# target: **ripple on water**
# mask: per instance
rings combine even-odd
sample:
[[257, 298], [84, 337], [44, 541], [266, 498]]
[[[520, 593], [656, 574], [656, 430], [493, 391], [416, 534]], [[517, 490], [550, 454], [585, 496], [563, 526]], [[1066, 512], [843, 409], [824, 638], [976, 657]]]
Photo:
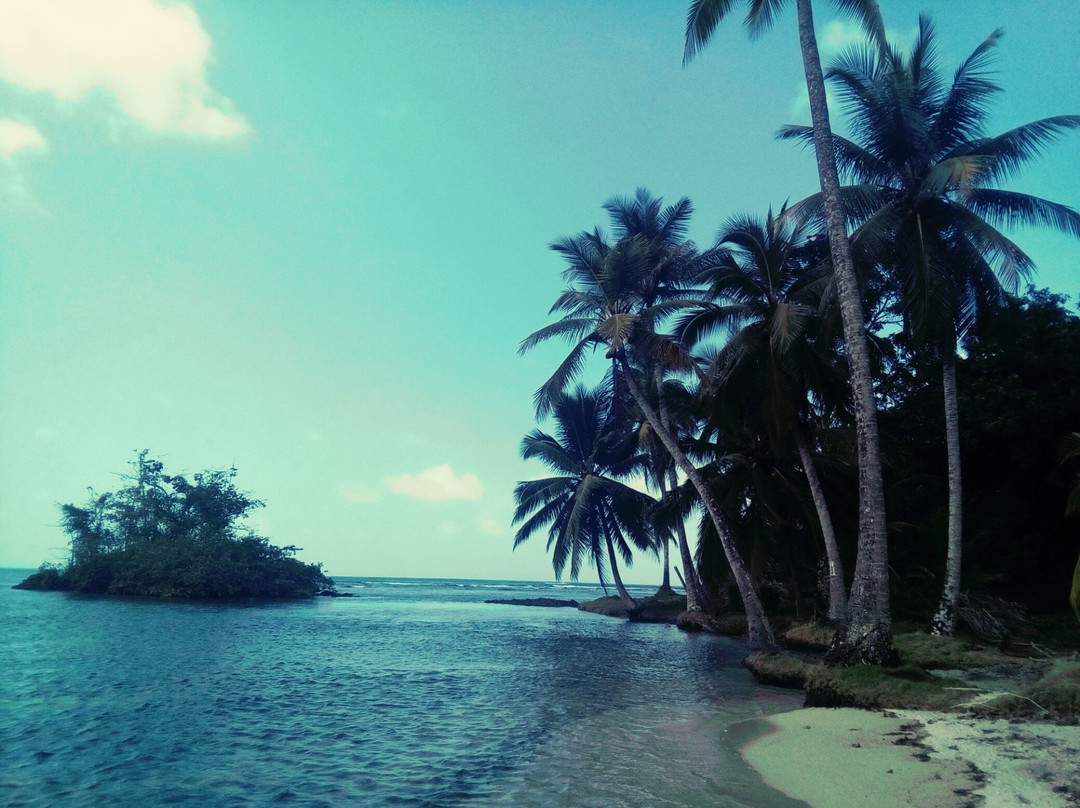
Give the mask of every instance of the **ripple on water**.
[[0, 791], [8, 803], [36, 807], [137, 805], [444, 806], [470, 805], [577, 806], [754, 805], [744, 800], [766, 793], [724, 739], [725, 726], [775, 703], [776, 695], [755, 687], [738, 664], [742, 649], [728, 641], [684, 635], [665, 626], [632, 625], [568, 610], [536, 610], [482, 605], [486, 586], [456, 587], [452, 598], [424, 603], [437, 595], [416, 581], [395, 590], [367, 581], [351, 599], [256, 606], [152, 603], [0, 590], [0, 636], [9, 665], [0, 680]]

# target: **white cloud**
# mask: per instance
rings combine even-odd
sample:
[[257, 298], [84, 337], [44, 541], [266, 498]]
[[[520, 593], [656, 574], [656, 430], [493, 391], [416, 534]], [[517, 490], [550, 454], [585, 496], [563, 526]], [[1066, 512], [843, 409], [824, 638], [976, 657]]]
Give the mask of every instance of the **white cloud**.
[[447, 463], [429, 468], [415, 475], [403, 475], [387, 478], [386, 483], [389, 488], [396, 493], [427, 501], [466, 500], [479, 500], [483, 494], [483, 487], [475, 475], [467, 473], [457, 477]]
[[345, 483], [337, 487], [337, 491], [340, 496], [350, 502], [357, 503], [373, 503], [381, 500], [381, 495], [379, 492], [362, 485], [349, 483]]
[[438, 531], [440, 535], [449, 536], [460, 534], [460, 530], [456, 523], [449, 521], [445, 521], [440, 524]]
[[0, 156], [6, 161], [10, 162], [16, 154], [26, 151], [44, 151], [47, 145], [45, 139], [35, 127], [26, 123], [9, 119], [0, 119]]
[[211, 42], [194, 9], [182, 3], [163, 4], [152, 0], [37, 0], [6, 3], [0, 17], [0, 79], [29, 91], [50, 93], [63, 102], [77, 101], [99, 90], [111, 95], [120, 111], [128, 118], [155, 132], [174, 132], [210, 138], [232, 138], [246, 133], [251, 127], [229, 100], [208, 86], [205, 73], [210, 60]]
[[500, 523], [495, 518], [488, 514], [484, 514], [479, 517], [477, 521], [477, 527], [483, 533], [490, 536], [503, 536], [504, 532]]
[[[850, 19], [842, 20], [833, 18], [820, 29], [818, 36], [819, 49], [824, 64], [828, 59], [835, 56], [848, 47], [861, 44], [867, 41], [866, 33], [857, 21]], [[886, 27], [886, 38], [893, 47], [905, 52], [913, 45], [918, 35], [918, 26], [900, 32]]]
[[853, 20], [847, 20], [833, 19], [824, 25], [818, 34], [818, 47], [823, 60], [827, 57], [834, 56], [847, 47], [859, 44], [866, 41], [866, 35], [860, 24]]

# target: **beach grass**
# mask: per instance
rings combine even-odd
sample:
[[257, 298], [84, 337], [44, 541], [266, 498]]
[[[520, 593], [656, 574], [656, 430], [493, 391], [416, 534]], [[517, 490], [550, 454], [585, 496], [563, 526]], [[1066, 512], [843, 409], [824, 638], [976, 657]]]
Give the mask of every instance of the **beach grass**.
[[[854, 707], [873, 710], [894, 709], [941, 711], [967, 711], [1007, 717], [1034, 716], [1069, 721], [1080, 715], [1080, 660], [1063, 658], [1055, 660], [1008, 653], [964, 638], [932, 636], [923, 632], [909, 632], [893, 637], [900, 663], [886, 667], [859, 665], [846, 668], [825, 666], [819, 656], [787, 652], [750, 654], [744, 663], [760, 683], [805, 691], [807, 706]], [[792, 645], [804, 647], [822, 643], [828, 632], [826, 627], [794, 627], [786, 636], [796, 638]]]

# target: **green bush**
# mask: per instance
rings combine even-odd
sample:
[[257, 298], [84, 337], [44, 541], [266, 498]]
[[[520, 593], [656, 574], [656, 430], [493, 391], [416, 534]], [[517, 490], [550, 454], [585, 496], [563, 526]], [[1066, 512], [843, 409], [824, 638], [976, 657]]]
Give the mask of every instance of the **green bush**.
[[242, 520], [262, 503], [237, 490], [233, 482], [237, 470], [202, 472], [187, 480], [183, 475], [165, 475], [161, 462], [148, 459], [144, 450], [132, 464], [134, 473], [123, 478], [130, 484], [116, 493], [92, 494], [85, 506], [62, 505], [62, 525], [70, 540], [71, 556], [66, 568], [44, 566], [17, 586], [24, 589], [71, 590], [85, 593], [198, 598], [228, 598], [241, 597], [286, 598], [311, 596], [334, 585], [317, 564], [306, 564], [293, 557], [298, 547], [278, 547], [242, 526]]

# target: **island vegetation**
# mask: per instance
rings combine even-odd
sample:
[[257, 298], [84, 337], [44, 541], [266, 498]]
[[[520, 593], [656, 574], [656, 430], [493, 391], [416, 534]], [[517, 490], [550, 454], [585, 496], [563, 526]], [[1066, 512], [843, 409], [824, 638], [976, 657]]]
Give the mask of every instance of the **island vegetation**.
[[70, 555], [65, 565], [44, 565], [15, 588], [99, 594], [191, 598], [298, 598], [334, 592], [334, 583], [322, 572], [321, 565], [304, 563], [295, 558], [296, 546], [277, 547], [243, 525], [244, 518], [263, 504], [235, 487], [236, 469], [204, 471], [190, 476], [166, 474], [161, 461], [149, 458], [145, 449], [131, 463], [132, 472], [121, 477], [127, 484], [117, 492], [91, 493], [84, 506], [61, 505], [61, 525], [70, 540]]
[[[822, 193], [763, 215], [737, 214], [721, 225], [716, 242], [704, 248], [687, 239], [692, 203], [685, 197], [669, 205], [645, 189], [604, 203], [611, 231], [597, 227], [553, 241], [566, 285], [550, 310], [556, 318], [521, 341], [522, 353], [557, 338], [571, 347], [535, 396], [539, 428], [524, 438], [521, 455], [540, 460], [557, 475], [518, 484], [515, 545], [546, 532], [557, 577], [590, 564], [619, 591], [602, 609], [634, 618], [644, 609], [623, 588], [619, 568], [644, 551], [664, 557], [663, 595], [668, 597], [668, 545], [675, 545], [686, 593], [681, 624], [696, 627], [738, 626], [764, 660], [782, 647], [791, 623], [813, 633], [830, 671], [863, 663], [884, 665], [918, 680], [934, 662], [919, 637], [970, 633], [995, 646], [1034, 642], [1044, 628], [1057, 638], [1051, 645], [1076, 648], [1080, 570], [1076, 542], [1080, 496], [1080, 321], [1063, 296], [1030, 285], [1037, 267], [1008, 231], [1036, 227], [1080, 237], [1080, 213], [1068, 206], [1011, 189], [1019, 171], [1080, 123], [1080, 114], [1044, 118], [995, 135], [988, 131], [997, 86], [989, 70], [1002, 32], [994, 31], [950, 74], [941, 65], [934, 22], [924, 15], [910, 50], [888, 44], [876, 2], [842, 2], [865, 25], [866, 41], [821, 69], [809, 0], [797, 0], [798, 20], [813, 126], [784, 126], [778, 136], [815, 150]], [[694, 0], [686, 24], [686, 61], [708, 41], [735, 3]], [[748, 3], [747, 24], [752, 34], [768, 28], [782, 3]], [[825, 81], [833, 83], [844, 115], [844, 137], [832, 132], [825, 103]], [[798, 681], [836, 684], [838, 673], [806, 671], [785, 661]], [[1080, 692], [1080, 672], [1069, 668], [1070, 694]], [[701, 516], [697, 537], [686, 535], [693, 513]], [[905, 629], [894, 644], [894, 621]]]

